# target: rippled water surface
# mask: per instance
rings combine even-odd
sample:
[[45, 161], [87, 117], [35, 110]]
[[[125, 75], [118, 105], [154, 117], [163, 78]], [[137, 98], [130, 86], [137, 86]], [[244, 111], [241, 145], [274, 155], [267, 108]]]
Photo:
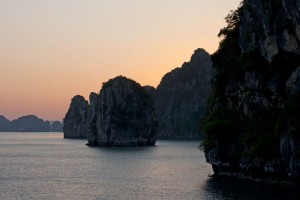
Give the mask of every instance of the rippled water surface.
[[198, 148], [199, 142], [183, 141], [158, 141], [155, 147], [105, 148], [93, 148], [85, 146], [86, 140], [77, 140], [63, 139], [62, 133], [0, 133], [0, 199], [80, 199], [149, 199], [153, 200], [160, 199], [257, 199], [284, 199], [279, 193], [222, 181], [217, 181], [207, 177], [208, 174], [212, 174], [211, 166], [206, 163], [203, 153]]

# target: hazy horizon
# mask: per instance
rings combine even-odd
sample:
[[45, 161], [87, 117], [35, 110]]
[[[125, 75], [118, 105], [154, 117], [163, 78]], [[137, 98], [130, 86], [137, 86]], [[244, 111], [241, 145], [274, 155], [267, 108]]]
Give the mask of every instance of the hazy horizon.
[[1, 28], [0, 37], [1, 47], [0, 72], [2, 76], [0, 84], [0, 114], [11, 120], [26, 115], [33, 114], [45, 120], [62, 120], [69, 106], [72, 97], [79, 94], [87, 98], [91, 92], [99, 92], [103, 82], [120, 75], [133, 79], [143, 85], [157, 86], [164, 74], [181, 65], [189, 60], [195, 49], [202, 48], [212, 54], [217, 48], [220, 40], [217, 36], [220, 29], [225, 26], [225, 18], [229, 11], [237, 8], [241, 0], [231, 0], [227, 1], [217, 0], [210, 1], [198, 0], [143, 0], [139, 1], [131, 0], [112, 0], [108, 1], [100, 0], [56, 0], [48, 1], [30, 0], [24, 1], [20, 0], [0, 1], [0, 18]]

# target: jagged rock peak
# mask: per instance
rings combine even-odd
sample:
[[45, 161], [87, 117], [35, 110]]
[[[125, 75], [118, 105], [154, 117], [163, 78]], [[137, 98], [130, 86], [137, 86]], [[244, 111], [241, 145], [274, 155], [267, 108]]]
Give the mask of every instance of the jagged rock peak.
[[105, 83], [103, 85], [98, 98], [98, 103], [96, 115], [96, 124], [91, 131], [92, 135], [89, 139], [89, 144], [101, 146], [124, 146], [147, 145], [153, 145], [157, 139], [155, 140], [157, 125], [154, 108], [154, 104], [150, 94], [142, 87], [138, 83], [123, 76], [118, 76], [117, 78], [111, 79]]
[[83, 96], [77, 95], [72, 98], [70, 106], [68, 111], [64, 119], [64, 125], [63, 129], [65, 138], [85, 138], [87, 137], [89, 124], [88, 123], [88, 103]]
[[210, 60], [210, 57], [208, 53], [203, 48], [199, 48], [195, 50], [193, 55], [191, 57], [190, 62], [192, 63], [196, 63], [207, 62], [207, 60]]

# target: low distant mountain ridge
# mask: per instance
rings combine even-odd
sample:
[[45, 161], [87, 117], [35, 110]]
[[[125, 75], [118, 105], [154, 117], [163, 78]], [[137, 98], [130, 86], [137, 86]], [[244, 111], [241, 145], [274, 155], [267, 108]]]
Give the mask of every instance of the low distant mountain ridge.
[[31, 115], [23, 116], [17, 119], [11, 121], [6, 118], [2, 115], [0, 115], [0, 132], [62, 132], [62, 124], [60, 121], [56, 121], [52, 122], [45, 120], [41, 119], [34, 115]]

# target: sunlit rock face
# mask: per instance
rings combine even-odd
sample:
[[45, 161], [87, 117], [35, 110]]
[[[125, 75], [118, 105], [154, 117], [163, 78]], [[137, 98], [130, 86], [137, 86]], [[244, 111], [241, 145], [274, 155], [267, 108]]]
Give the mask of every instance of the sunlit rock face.
[[88, 133], [89, 129], [88, 116], [88, 103], [83, 96], [77, 95], [78, 96], [74, 96], [72, 100], [68, 111], [64, 119], [64, 124], [63, 129], [65, 139], [66, 138], [87, 138]]
[[166, 139], [201, 139], [200, 122], [205, 113], [207, 99], [209, 94], [211, 82], [214, 72], [209, 54], [204, 49], [197, 49], [192, 56], [190, 61], [183, 64], [182, 67], [175, 69], [165, 75], [158, 86], [155, 94], [156, 110], [159, 123], [159, 138]]
[[154, 145], [156, 141], [157, 123], [155, 114], [153, 97], [149, 93], [147, 90], [134, 81], [122, 76], [115, 77], [117, 78], [112, 79], [105, 83], [104, 83], [97, 100], [96, 113], [91, 131], [91, 135], [89, 138], [89, 144], [99, 146], [131, 146], [150, 145]]

